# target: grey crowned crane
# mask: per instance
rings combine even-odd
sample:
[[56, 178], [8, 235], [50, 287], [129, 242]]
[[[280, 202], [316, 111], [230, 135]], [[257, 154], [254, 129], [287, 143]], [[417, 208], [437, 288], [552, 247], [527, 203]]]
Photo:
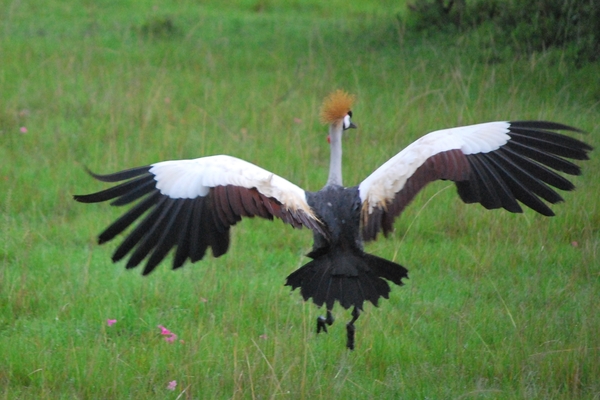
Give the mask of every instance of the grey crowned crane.
[[555, 215], [545, 202], [553, 204], [563, 200], [553, 187], [564, 191], [574, 189], [574, 185], [556, 171], [571, 175], [580, 175], [580, 167], [567, 159], [586, 160], [592, 148], [585, 143], [554, 131], [582, 132], [562, 124], [541, 121], [493, 122], [431, 132], [411, 144], [376, 170], [357, 186], [344, 187], [342, 179], [342, 136], [346, 130], [355, 127], [351, 120], [354, 97], [342, 91], [336, 91], [326, 98], [321, 111], [322, 121], [329, 124], [330, 158], [329, 177], [324, 187], [317, 192], [308, 192], [279, 176], [240, 159], [224, 155], [209, 156], [190, 160], [167, 161], [106, 175], [90, 174], [102, 182], [124, 182], [97, 193], [73, 196], [79, 202], [94, 203], [112, 200], [111, 205], [120, 206], [138, 202], [99, 235], [100, 244], [111, 240], [139, 220], [115, 251], [111, 259], [116, 262], [130, 255], [125, 267], [133, 268], [146, 259], [143, 275], [150, 274], [174, 247], [173, 269], [182, 267], [188, 259], [193, 263], [202, 259], [210, 246], [214, 258], [227, 253], [230, 240], [229, 229], [244, 217], [278, 218], [296, 228], [306, 227], [314, 231], [313, 249], [308, 255], [312, 260], [288, 276], [286, 285], [299, 289], [305, 301], [311, 298], [317, 306], [326, 305], [326, 316], [317, 319], [317, 334], [333, 323], [332, 309], [336, 301], [346, 309], [353, 308], [352, 319], [347, 325], [347, 348], [354, 349], [354, 324], [366, 300], [377, 306], [380, 297], [388, 298], [390, 290], [389, 281], [401, 286], [408, 270], [395, 263], [364, 252], [362, 243], [376, 239], [380, 231], [386, 236], [393, 230], [393, 221], [425, 185], [436, 180], [452, 180], [456, 185], [458, 194], [465, 203], [479, 203], [487, 209], [503, 208], [514, 213], [523, 212], [519, 202], [545, 216]]

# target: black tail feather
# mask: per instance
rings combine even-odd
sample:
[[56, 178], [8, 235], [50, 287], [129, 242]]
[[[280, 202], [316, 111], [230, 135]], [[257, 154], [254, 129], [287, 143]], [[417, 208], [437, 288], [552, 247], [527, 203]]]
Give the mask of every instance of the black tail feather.
[[287, 277], [286, 285], [291, 286], [293, 290], [300, 287], [301, 293], [305, 300], [312, 298], [314, 303], [319, 307], [326, 304], [328, 310], [332, 309], [336, 300], [346, 309], [356, 307], [362, 310], [364, 301], [369, 301], [376, 306], [380, 297], [389, 298], [390, 287], [387, 280], [399, 285], [403, 285], [402, 278], [408, 278], [407, 269], [398, 264], [370, 254], [338, 251], [321, 255], [294, 272]]

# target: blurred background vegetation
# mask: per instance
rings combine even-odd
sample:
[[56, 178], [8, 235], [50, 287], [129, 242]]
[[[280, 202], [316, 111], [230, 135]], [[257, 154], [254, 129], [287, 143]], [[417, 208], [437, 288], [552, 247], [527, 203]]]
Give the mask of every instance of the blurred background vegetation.
[[486, 37], [488, 45], [507, 47], [518, 53], [530, 53], [556, 47], [562, 47], [575, 57], [578, 62], [597, 61], [600, 56], [600, 0], [539, 0], [531, 1], [509, 0], [413, 0], [407, 4], [408, 14], [398, 17], [418, 33], [431, 32], [453, 32], [463, 35], [477, 33]]

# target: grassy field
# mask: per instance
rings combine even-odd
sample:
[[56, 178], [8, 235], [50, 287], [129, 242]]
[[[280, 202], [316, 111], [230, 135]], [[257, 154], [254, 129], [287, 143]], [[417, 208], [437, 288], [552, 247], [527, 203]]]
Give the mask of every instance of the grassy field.
[[[332, 89], [343, 88], [358, 95], [353, 118], [360, 127], [345, 139], [345, 183], [354, 185], [417, 137], [431, 130], [493, 120], [547, 119], [577, 126], [590, 133], [576, 137], [600, 146], [600, 65], [574, 66], [561, 50], [517, 57], [482, 46], [477, 36], [415, 38], [393, 15], [403, 9], [398, 2], [344, 2], [206, 1], [50, 1], [44, 2], [4, 0], [0, 18], [0, 399], [336, 398], [443, 399], [600, 399], [600, 210], [599, 155], [582, 164], [584, 175], [573, 179], [579, 189], [564, 195], [566, 201], [553, 207], [558, 216], [546, 219], [528, 210], [520, 216], [461, 203], [450, 183], [438, 182], [425, 189], [397, 222], [394, 236], [369, 245], [367, 251], [394, 260], [410, 269], [410, 280], [377, 308], [368, 305], [357, 323], [357, 350], [345, 350], [345, 325], [350, 312], [334, 309], [337, 320], [327, 335], [315, 336], [315, 318], [322, 312], [283, 285], [285, 276], [306, 262], [312, 233], [265, 220], [245, 220], [234, 228], [230, 253], [170, 272], [168, 261], [147, 278], [109, 260], [116, 243], [97, 246], [96, 235], [123, 211], [106, 206], [77, 204], [71, 197], [106, 187], [85, 174], [84, 165], [101, 174], [164, 160], [223, 153], [238, 156], [277, 173], [308, 190], [318, 190], [326, 181], [328, 161], [327, 129], [318, 122], [319, 103]], [[178, 335], [170, 343], [158, 324]]]

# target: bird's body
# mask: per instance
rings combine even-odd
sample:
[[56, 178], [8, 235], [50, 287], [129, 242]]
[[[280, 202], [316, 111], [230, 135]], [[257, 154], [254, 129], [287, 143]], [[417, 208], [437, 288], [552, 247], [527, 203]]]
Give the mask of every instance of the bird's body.
[[362, 310], [365, 299], [377, 305], [379, 297], [388, 298], [389, 286], [384, 278], [400, 285], [402, 278], [407, 277], [407, 270], [398, 264], [367, 254], [363, 250], [363, 242], [360, 232], [360, 215], [361, 205], [357, 187], [346, 188], [335, 185], [329, 185], [315, 193], [308, 193], [307, 198], [310, 206], [314, 209], [316, 214], [327, 228], [327, 237], [315, 231], [313, 249], [308, 255], [312, 261], [288, 276], [286, 284], [295, 288], [300, 287], [305, 300], [311, 299], [319, 306], [326, 304], [328, 310], [332, 309], [336, 299], [344, 308], [355, 307]]
[[436, 180], [455, 181], [460, 198], [467, 203], [479, 203], [488, 209], [503, 208], [512, 212], [522, 212], [519, 202], [544, 215], [550, 216], [554, 214], [542, 199], [552, 204], [563, 200], [552, 187], [572, 191], [574, 184], [553, 170], [573, 175], [580, 174], [579, 166], [565, 159], [585, 160], [591, 147], [580, 141], [553, 131], [558, 130], [579, 131], [566, 125], [542, 121], [494, 122], [432, 132], [414, 142], [381, 166], [357, 186], [344, 187], [342, 179], [342, 136], [345, 129], [353, 128], [351, 107], [353, 98], [340, 90], [326, 99], [322, 112], [323, 120], [328, 123], [331, 152], [329, 177], [325, 186], [318, 192], [307, 192], [281, 177], [245, 161], [229, 156], [213, 156], [190, 160], [166, 161], [109, 175], [91, 175], [104, 182], [125, 182], [101, 192], [75, 197], [78, 201], [90, 203], [113, 200], [111, 204], [121, 206], [137, 201], [132, 208], [100, 234], [99, 243], [109, 241], [140, 219], [136, 227], [131, 230], [112, 256], [115, 262], [131, 254], [126, 266], [131, 269], [147, 258], [144, 274], [150, 273], [174, 247], [173, 268], [202, 259], [210, 246], [215, 257], [226, 254], [229, 244], [229, 229], [244, 217], [278, 218], [297, 228], [304, 226], [314, 231], [314, 245], [308, 256], [313, 260], [288, 276], [286, 285], [299, 289], [305, 300], [311, 299], [319, 306], [326, 305], [327, 317], [318, 320], [318, 332], [333, 322], [331, 311], [336, 301], [345, 308], [353, 307], [353, 318], [348, 325], [348, 348], [354, 348], [354, 324], [365, 300], [377, 305], [380, 297], [388, 298], [390, 290], [388, 280], [400, 286], [408, 271], [398, 264], [364, 252], [363, 242], [377, 239], [378, 232], [391, 233], [395, 219], [425, 185]]

